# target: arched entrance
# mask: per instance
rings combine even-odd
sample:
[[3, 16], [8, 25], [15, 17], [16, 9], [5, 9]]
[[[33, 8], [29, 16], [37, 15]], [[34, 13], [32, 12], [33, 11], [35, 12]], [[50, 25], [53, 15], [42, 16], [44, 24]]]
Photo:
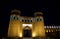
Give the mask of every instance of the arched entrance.
[[32, 37], [32, 30], [29, 26], [25, 26], [27, 27], [24, 27], [23, 32], [23, 37]]

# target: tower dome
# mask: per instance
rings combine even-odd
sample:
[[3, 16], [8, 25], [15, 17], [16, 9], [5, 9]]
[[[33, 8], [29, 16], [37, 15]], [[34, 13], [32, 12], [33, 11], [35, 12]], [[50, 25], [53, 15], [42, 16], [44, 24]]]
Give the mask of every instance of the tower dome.
[[44, 14], [41, 12], [35, 12], [34, 15], [37, 16], [42, 16]]
[[11, 11], [11, 14], [21, 14], [21, 11], [16, 9], [15, 9]]

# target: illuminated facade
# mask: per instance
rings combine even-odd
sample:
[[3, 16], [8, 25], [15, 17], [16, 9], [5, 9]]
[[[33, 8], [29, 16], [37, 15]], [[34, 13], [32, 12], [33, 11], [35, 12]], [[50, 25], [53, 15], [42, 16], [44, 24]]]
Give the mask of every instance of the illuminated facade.
[[46, 33], [51, 32], [56, 32], [60, 31], [60, 26], [44, 26], [45, 31]]
[[21, 12], [18, 10], [12, 10], [11, 12], [9, 24], [8, 33], [8, 37], [17, 37], [15, 36], [20, 37], [24, 37], [25, 33], [26, 30], [30, 31], [30, 36], [33, 37], [45, 37], [45, 35], [44, 22], [43, 18], [42, 14], [43, 16], [42, 12], [36, 12], [34, 13], [34, 17], [21, 16], [20, 17]]
[[[60, 26], [44, 26], [44, 20], [42, 15], [44, 15], [40, 12], [36, 12], [34, 13], [34, 17], [21, 16], [20, 14], [22, 13], [18, 10], [12, 10], [11, 12], [9, 24], [8, 33], [8, 37], [22, 37], [20, 38], [25, 37], [25, 31], [29, 31], [30, 38], [31, 37], [45, 37], [47, 32], [48, 34], [51, 33], [50, 35], [51, 35], [55, 34], [54, 37], [56, 34], [57, 33], [55, 32], [60, 31]], [[28, 34], [28, 33], [27, 32], [27, 34]]]

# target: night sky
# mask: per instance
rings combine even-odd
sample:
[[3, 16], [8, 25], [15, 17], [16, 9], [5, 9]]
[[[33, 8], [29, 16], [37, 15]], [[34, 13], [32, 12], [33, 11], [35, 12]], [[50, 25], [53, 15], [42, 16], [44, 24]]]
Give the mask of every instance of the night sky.
[[5, 1], [7, 2], [3, 1], [0, 1], [1, 2], [0, 5], [0, 29], [1, 33], [0, 31], [0, 36], [8, 36], [6, 35], [7, 33], [7, 32], [9, 21], [10, 17], [9, 19], [10, 13], [10, 11], [14, 9], [22, 10], [20, 11], [22, 12], [21, 15], [26, 16], [33, 16], [33, 14], [35, 11], [39, 11], [43, 12], [44, 16], [43, 14], [44, 18], [45, 25], [60, 25], [60, 18], [59, 13], [56, 6], [56, 0], [52, 1], [54, 0], [50, 1], [52, 0], [44, 0], [40, 1], [42, 0], [38, 1], [40, 0], [34, 1], [28, 1], [30, 0], [26, 1], [27, 0], [23, 1], [24, 0], [20, 1], [14, 1], [16, 0], [12, 1]]

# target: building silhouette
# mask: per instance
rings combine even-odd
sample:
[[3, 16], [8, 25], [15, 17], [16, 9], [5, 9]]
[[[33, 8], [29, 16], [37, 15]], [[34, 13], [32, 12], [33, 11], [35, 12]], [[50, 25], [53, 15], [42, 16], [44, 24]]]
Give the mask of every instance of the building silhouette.
[[23, 37], [24, 33], [23, 34], [24, 30], [31, 30], [31, 36], [33, 37], [37, 36], [44, 37], [45, 36], [44, 23], [43, 17], [42, 14], [43, 16], [42, 12], [36, 12], [34, 13], [35, 17], [31, 17], [21, 16], [20, 15], [21, 12], [18, 10], [15, 10], [11, 11], [10, 19], [8, 32], [8, 36], [18, 36]]
[[21, 16], [20, 13], [21, 15], [21, 11], [17, 10], [12, 10], [11, 12], [9, 24], [8, 33], [8, 37], [21, 37], [19, 38], [26, 37], [38, 37], [42, 38], [46, 37], [46, 33], [51, 32], [55, 32], [60, 31], [60, 26], [44, 26], [44, 24], [43, 13], [41, 12], [36, 12], [34, 13], [34, 17]]

